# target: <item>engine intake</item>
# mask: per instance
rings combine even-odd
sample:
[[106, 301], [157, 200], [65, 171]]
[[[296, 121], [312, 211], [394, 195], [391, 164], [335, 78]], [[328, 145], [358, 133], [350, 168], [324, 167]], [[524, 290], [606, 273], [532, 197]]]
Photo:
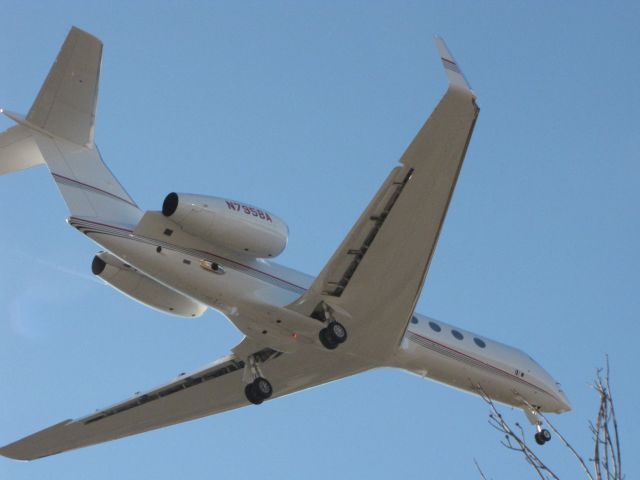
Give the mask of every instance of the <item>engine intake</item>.
[[179, 197], [177, 193], [173, 192], [168, 194], [164, 200], [162, 208], [162, 212], [164, 216], [169, 217], [175, 213], [177, 209], [179, 202]]

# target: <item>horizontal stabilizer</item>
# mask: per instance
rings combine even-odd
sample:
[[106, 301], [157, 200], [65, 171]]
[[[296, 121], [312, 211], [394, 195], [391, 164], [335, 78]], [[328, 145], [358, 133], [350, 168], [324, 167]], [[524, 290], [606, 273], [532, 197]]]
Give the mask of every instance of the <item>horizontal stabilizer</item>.
[[32, 167], [38, 165], [44, 164], [44, 160], [36, 143], [29, 129], [19, 125], [8, 129], [0, 134], [0, 175], [6, 174]]

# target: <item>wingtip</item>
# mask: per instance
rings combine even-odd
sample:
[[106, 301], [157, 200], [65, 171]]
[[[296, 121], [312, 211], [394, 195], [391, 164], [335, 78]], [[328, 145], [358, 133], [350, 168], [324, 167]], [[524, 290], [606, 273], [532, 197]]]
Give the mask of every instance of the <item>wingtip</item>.
[[12, 451], [11, 446], [12, 445], [7, 445], [7, 446], [0, 448], [0, 456], [14, 460], [24, 462], [28, 462], [32, 460], [33, 459], [25, 458], [22, 456]]
[[73, 34], [84, 36], [84, 37], [93, 41], [101, 45], [102, 45], [102, 41], [99, 38], [92, 34], [76, 26], [72, 26], [70, 29], [68, 36], [72, 35]]
[[31, 461], [60, 453], [64, 451], [59, 448], [58, 442], [49, 434], [59, 432], [60, 428], [63, 427], [74, 421], [68, 419], [51, 426], [45, 429], [11, 443], [0, 448], [0, 455], [14, 460], [23, 461]]
[[25, 462], [29, 462], [61, 453], [60, 451], [48, 451], [42, 452], [20, 445], [20, 441], [13, 444], [10, 444], [0, 448], [0, 456], [2, 456], [16, 461]]
[[470, 93], [475, 98], [476, 96], [467, 80], [447, 46], [443, 38], [437, 35], [434, 36], [434, 41], [439, 52], [450, 86], [451, 87]]

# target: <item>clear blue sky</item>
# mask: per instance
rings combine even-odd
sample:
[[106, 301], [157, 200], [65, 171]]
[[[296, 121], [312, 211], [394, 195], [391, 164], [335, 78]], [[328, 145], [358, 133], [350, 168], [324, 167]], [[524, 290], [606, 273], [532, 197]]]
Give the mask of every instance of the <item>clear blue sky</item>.
[[[639, 8], [636, 2], [334, 2], [46, 2], [2, 1], [0, 106], [26, 113], [71, 25], [78, 25], [105, 42], [96, 138], [110, 167], [143, 208], [158, 209], [165, 194], [174, 190], [231, 197], [270, 209], [287, 220], [292, 235], [280, 262], [315, 275], [320, 270], [443, 93], [447, 85], [431, 36], [443, 35], [477, 93], [482, 110], [418, 310], [526, 350], [562, 382], [575, 410], [555, 420], [586, 457], [590, 452], [586, 421], [594, 416], [598, 401], [588, 385], [609, 352], [628, 479], [639, 475], [638, 367], [640, 295], [640, 169]], [[492, 478], [523, 478], [524, 463], [499, 445], [499, 435], [487, 425], [487, 407], [482, 400], [398, 371], [376, 371], [268, 403], [27, 464], [0, 458], [0, 479], [345, 478], [477, 478], [472, 459], [477, 458]], [[132, 302], [91, 277], [90, 262], [98, 248], [63, 223], [67, 212], [45, 168], [0, 177], [0, 262], [0, 445], [39, 429], [116, 402], [226, 354], [241, 337], [232, 325], [214, 311], [193, 322], [165, 316]], [[544, 447], [544, 456], [565, 478], [579, 477], [557, 440]], [[524, 422], [519, 410], [508, 415]], [[12, 124], [1, 118], [2, 131]]]

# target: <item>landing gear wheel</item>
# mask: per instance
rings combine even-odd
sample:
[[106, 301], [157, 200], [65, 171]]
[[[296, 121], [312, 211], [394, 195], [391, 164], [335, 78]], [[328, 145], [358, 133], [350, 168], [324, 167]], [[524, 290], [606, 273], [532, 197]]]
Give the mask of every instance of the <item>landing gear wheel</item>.
[[324, 328], [319, 332], [319, 338], [323, 346], [330, 350], [336, 349], [339, 344], [344, 343], [347, 339], [347, 332], [344, 326], [338, 322], [332, 321]]
[[322, 345], [326, 348], [330, 350], [337, 348], [338, 344], [333, 341], [331, 337], [330, 337], [326, 328], [323, 328], [319, 333], [319, 338]]
[[253, 404], [255, 405], [259, 405], [264, 402], [262, 401], [264, 400], [258, 398], [255, 394], [254, 391], [254, 386], [252, 382], [251, 384], [247, 384], [245, 387], [245, 395], [248, 401]]
[[547, 442], [551, 440], [551, 435], [549, 431], [545, 429], [541, 429], [540, 431], [536, 433], [534, 437], [537, 444], [539, 445], [543, 445]]
[[344, 343], [347, 339], [347, 332], [344, 326], [337, 322], [333, 321], [328, 324], [327, 329], [330, 335], [336, 343], [340, 344]]
[[272, 386], [269, 381], [261, 377], [257, 377], [252, 384], [255, 392], [257, 393], [258, 397], [264, 400], [270, 398], [273, 392]]
[[257, 377], [252, 383], [245, 385], [245, 395], [247, 399], [250, 402], [256, 405], [259, 405], [272, 396], [273, 390], [269, 381], [261, 377]]

